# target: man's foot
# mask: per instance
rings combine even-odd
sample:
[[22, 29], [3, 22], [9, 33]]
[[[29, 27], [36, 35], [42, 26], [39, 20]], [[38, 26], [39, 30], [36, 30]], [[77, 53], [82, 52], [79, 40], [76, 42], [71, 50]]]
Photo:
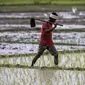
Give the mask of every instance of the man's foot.
[[28, 68], [33, 68], [33, 65], [32, 65]]
[[58, 65], [58, 60], [54, 59], [55, 66], [56, 65]]
[[33, 65], [30, 66], [33, 67]]
[[57, 68], [59, 68], [57, 64], [56, 67]]

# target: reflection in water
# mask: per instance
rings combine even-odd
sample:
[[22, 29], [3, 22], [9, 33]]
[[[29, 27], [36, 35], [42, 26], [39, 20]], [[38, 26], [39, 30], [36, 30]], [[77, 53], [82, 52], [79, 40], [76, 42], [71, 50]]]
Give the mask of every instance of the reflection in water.
[[51, 81], [54, 76], [54, 71], [52, 70], [47, 69], [45, 70], [38, 70], [38, 74], [41, 80], [44, 85], [48, 85], [46, 84], [52, 85], [52, 81]]
[[52, 69], [48, 70], [32, 69], [22, 69], [10, 68], [12, 69], [6, 68], [0, 68], [0, 84], [3, 85], [84, 85], [85, 75], [85, 71], [72, 71], [56, 70], [50, 70]]

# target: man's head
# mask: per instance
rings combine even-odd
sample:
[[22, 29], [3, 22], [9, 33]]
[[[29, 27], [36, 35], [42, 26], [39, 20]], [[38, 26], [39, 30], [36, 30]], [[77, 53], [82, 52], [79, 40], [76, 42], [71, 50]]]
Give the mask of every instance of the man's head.
[[49, 22], [54, 23], [55, 23], [55, 21], [60, 17], [54, 12], [50, 14], [49, 18]]

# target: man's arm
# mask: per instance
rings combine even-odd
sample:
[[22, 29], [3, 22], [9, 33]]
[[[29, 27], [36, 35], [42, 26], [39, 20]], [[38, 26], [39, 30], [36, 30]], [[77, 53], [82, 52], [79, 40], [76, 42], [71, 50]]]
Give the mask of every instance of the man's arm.
[[54, 27], [49, 29], [45, 29], [45, 32], [49, 33], [50, 32], [51, 32], [55, 29], [57, 25], [54, 25]]

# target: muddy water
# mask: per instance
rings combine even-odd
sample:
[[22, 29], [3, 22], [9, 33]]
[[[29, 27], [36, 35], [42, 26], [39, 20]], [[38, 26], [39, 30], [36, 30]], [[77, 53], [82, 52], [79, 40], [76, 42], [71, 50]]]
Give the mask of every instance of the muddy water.
[[[40, 33], [39, 33], [35, 31], [36, 32], [29, 33], [31, 32], [6, 32], [0, 33], [0, 42], [1, 40], [0, 47], [0, 54], [13, 54], [18, 53], [16, 54], [31, 53], [37, 53], [39, 44], [38, 42], [39, 42], [40, 37]], [[70, 32], [66, 33], [62, 32], [63, 33], [53, 33], [53, 39], [54, 43], [62, 43], [59, 45], [55, 44], [55, 46], [58, 51], [71, 50], [85, 50], [85, 33], [83, 32], [78, 33], [80, 32]], [[35, 42], [38, 43], [38, 44], [31, 44]], [[76, 44], [75, 46], [71, 45], [68, 44]], [[63, 43], [67, 43], [67, 45], [63, 45]], [[29, 43], [30, 41], [30, 44], [25, 44], [28, 43]]]

